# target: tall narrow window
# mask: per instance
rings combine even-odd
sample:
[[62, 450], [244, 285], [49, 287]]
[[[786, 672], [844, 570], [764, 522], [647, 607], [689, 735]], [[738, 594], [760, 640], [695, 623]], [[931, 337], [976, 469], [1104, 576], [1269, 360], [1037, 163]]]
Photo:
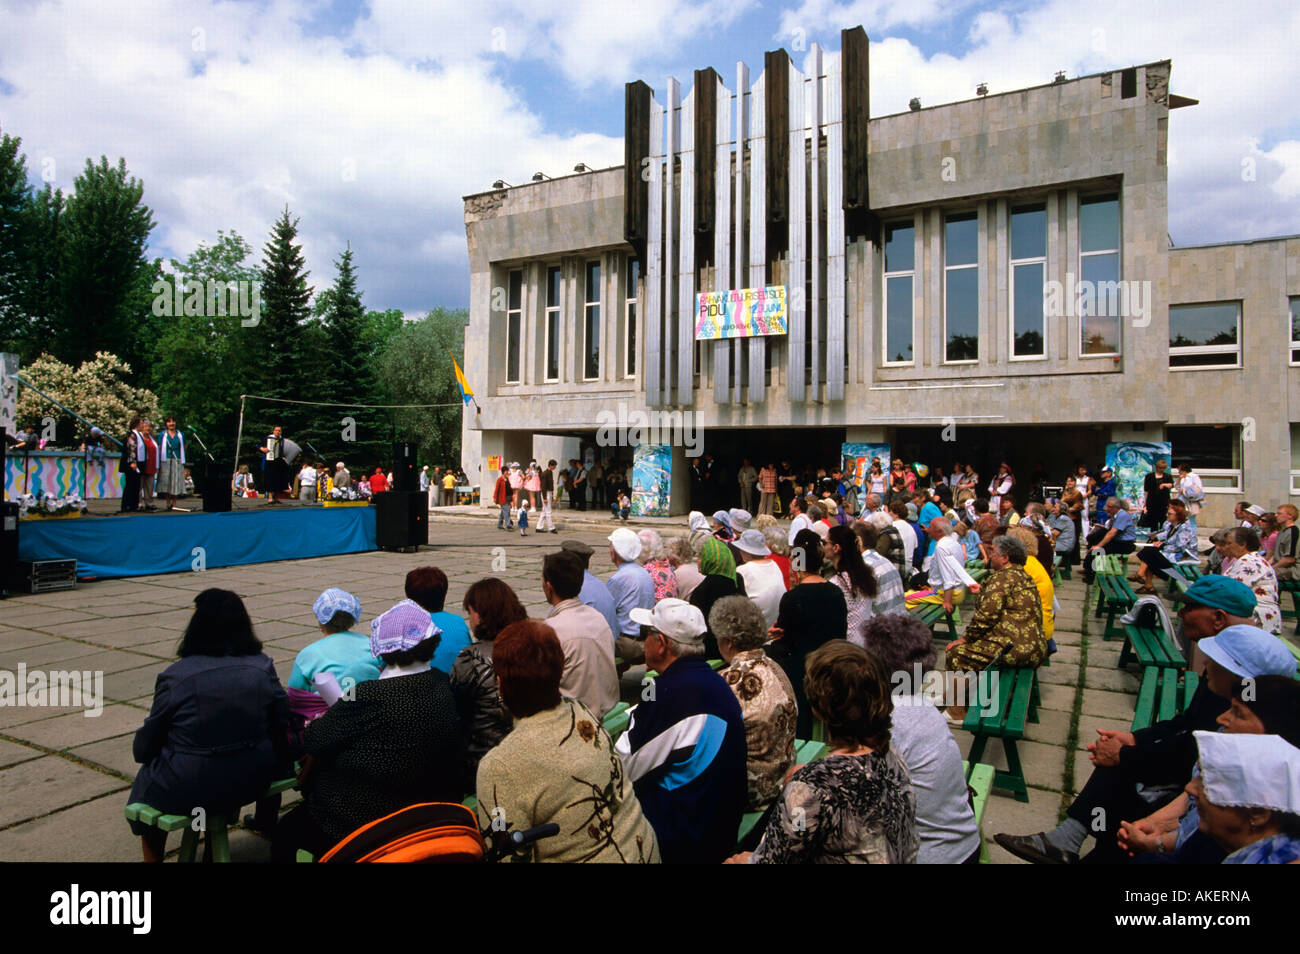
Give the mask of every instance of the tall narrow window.
[[634, 377], [636, 373], [636, 342], [638, 295], [640, 272], [640, 262], [634, 258], [628, 258], [626, 271], [625, 312], [625, 359], [624, 364], [626, 377]]
[[1300, 364], [1300, 295], [1289, 298], [1290, 314], [1291, 365]]
[[1010, 229], [1011, 259], [1011, 313], [1010, 358], [1046, 358], [1045, 335], [1046, 327], [1044, 293], [1047, 231], [1045, 204], [1013, 208], [1011, 216]]
[[508, 281], [507, 333], [506, 383], [517, 383], [521, 382], [522, 318], [522, 271], [517, 270], [509, 272]]
[[885, 324], [883, 338], [883, 360], [885, 364], [914, 364], [913, 339], [913, 285], [915, 274], [915, 229], [911, 223], [897, 223], [885, 226], [884, 303]]
[[974, 362], [979, 360], [979, 314], [978, 217], [975, 212], [947, 216], [945, 224], [944, 324], [945, 330], [945, 362]]
[[1081, 356], [1119, 354], [1119, 328], [1125, 303], [1122, 297], [1124, 291], [1120, 281], [1120, 230], [1118, 197], [1112, 195], [1081, 199], [1079, 215], [1080, 260], [1079, 270], [1083, 305], [1080, 314]]
[[600, 371], [601, 274], [600, 262], [596, 261], [587, 262], [585, 269], [584, 320], [584, 379], [594, 379], [599, 377]]
[[547, 270], [545, 328], [545, 380], [550, 382], [559, 380], [560, 374], [561, 308], [561, 268], [550, 266]]

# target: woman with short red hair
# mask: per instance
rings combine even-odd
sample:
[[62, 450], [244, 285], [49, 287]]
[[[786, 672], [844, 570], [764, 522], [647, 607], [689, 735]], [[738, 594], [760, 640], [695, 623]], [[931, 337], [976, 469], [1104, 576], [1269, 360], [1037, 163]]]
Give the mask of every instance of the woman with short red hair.
[[560, 696], [560, 680], [564, 666], [564, 653], [554, 629], [539, 620], [526, 620], [507, 625], [494, 640], [493, 661], [503, 703], [515, 720], [514, 729], [479, 762], [477, 796], [480, 825], [486, 831], [501, 827], [519, 831], [554, 822], [559, 825], [559, 834], [527, 846], [519, 861], [646, 863], [660, 861], [655, 833], [643, 813], [610, 739], [598, 720], [581, 702]]

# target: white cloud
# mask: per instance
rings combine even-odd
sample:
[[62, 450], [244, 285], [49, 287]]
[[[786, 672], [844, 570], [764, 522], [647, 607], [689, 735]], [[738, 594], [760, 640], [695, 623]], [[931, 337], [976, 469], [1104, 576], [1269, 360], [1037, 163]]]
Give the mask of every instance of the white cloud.
[[[782, 25], [802, 24], [811, 36], [863, 22], [872, 38], [872, 115], [902, 112], [913, 95], [928, 106], [970, 98], [979, 82], [987, 82], [992, 93], [1048, 83], [1058, 69], [1071, 77], [1171, 58], [1171, 91], [1200, 100], [1200, 105], [1172, 112], [1169, 127], [1169, 230], [1180, 245], [1300, 232], [1300, 163], [1296, 142], [1300, 124], [1294, 93], [1300, 86], [1300, 58], [1294, 54], [1300, 30], [1300, 6], [1245, 0], [1227, 9], [1216, 0], [1187, 0], [1169, 8], [1135, 5], [1129, 0], [1052, 0], [1018, 12], [998, 9], [976, 13], [967, 34], [967, 49], [958, 55], [942, 52], [927, 55], [910, 41], [886, 35], [890, 26], [944, 28], [952, 22], [952, 7], [924, 2], [905, 8], [880, 0], [805, 0], [782, 14]], [[1259, 160], [1256, 181], [1242, 180], [1241, 160], [1253, 156]], [[1254, 144], [1278, 140], [1265, 152]]]

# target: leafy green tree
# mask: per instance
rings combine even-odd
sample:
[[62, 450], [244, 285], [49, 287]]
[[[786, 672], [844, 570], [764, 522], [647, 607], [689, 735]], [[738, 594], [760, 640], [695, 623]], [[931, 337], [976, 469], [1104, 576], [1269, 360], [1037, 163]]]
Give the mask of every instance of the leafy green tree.
[[407, 322], [391, 336], [378, 358], [377, 367], [393, 404], [447, 404], [451, 407], [401, 409], [394, 414], [398, 439], [414, 440], [418, 443], [420, 464], [459, 464], [462, 411], [460, 394], [452, 366], [452, 354], [463, 364], [464, 331], [469, 315], [465, 309], [448, 310], [438, 306], [420, 320]]
[[29, 244], [27, 240], [28, 214], [32, 190], [27, 181], [25, 158], [20, 152], [21, 140], [4, 134], [0, 136], [0, 350], [12, 350], [21, 353], [28, 337], [28, 323], [23, 307], [22, 294]]
[[59, 230], [58, 261], [59, 308], [51, 334], [54, 353], [67, 362], [79, 362], [104, 349], [119, 355], [128, 365], [141, 366], [150, 350], [155, 327], [149, 306], [152, 298], [150, 288], [158, 269], [144, 254], [154, 225], [152, 212], [143, 202], [144, 185], [128, 175], [124, 159], [113, 168], [103, 156], [97, 166], [88, 159], [83, 173], [75, 180], [73, 194], [67, 199]]
[[[254, 330], [244, 326], [240, 315], [186, 315], [182, 313], [165, 318], [152, 352], [150, 381], [166, 412], [176, 415], [181, 426], [196, 430], [215, 458], [214, 466], [223, 472], [232, 465], [240, 394], [249, 392], [257, 357], [252, 345]], [[214, 244], [201, 243], [185, 261], [171, 260], [172, 280], [183, 288], [186, 282], [197, 281], [206, 288], [208, 281], [232, 283], [259, 281], [260, 271], [247, 261], [254, 251], [239, 233], [221, 230]], [[190, 460], [206, 460], [198, 443], [190, 443]]]

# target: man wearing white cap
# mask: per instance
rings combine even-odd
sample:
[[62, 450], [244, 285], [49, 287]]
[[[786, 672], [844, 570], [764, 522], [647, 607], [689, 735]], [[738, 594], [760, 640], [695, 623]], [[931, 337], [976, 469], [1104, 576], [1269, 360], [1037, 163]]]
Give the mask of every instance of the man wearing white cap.
[[687, 602], [669, 598], [652, 609], [638, 608], [631, 610], [632, 621], [649, 629], [644, 641], [645, 662], [659, 674], [643, 693], [644, 701], [633, 709], [629, 726], [615, 746], [643, 809], [655, 830], [664, 863], [717, 864], [731, 855], [747, 796], [747, 747], [742, 711], [734, 693], [704, 659], [705, 620], [700, 610]]
[[637, 533], [627, 528], [619, 528], [609, 535], [610, 559], [616, 569], [606, 583], [614, 602], [619, 629], [616, 635], [615, 652], [628, 666], [646, 661], [639, 624], [633, 621], [630, 614], [633, 609], [648, 609], [654, 606], [654, 583], [647, 570], [637, 562], [642, 546]]
[[1290, 864], [1300, 860], [1300, 751], [1278, 735], [1233, 734], [1198, 731], [1193, 734], [1197, 743], [1200, 774], [1192, 778], [1185, 791], [1196, 799], [1201, 829], [1229, 853], [1223, 864]]

